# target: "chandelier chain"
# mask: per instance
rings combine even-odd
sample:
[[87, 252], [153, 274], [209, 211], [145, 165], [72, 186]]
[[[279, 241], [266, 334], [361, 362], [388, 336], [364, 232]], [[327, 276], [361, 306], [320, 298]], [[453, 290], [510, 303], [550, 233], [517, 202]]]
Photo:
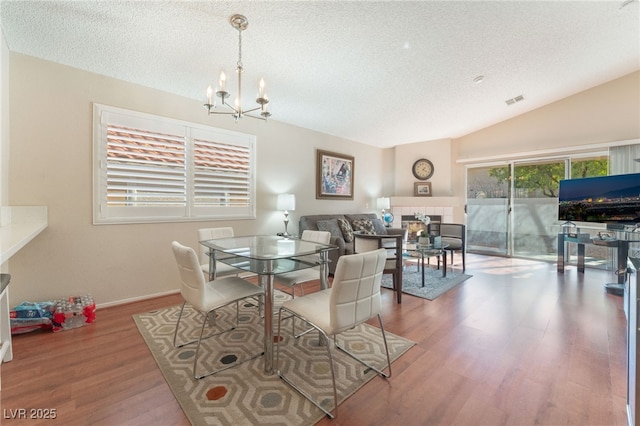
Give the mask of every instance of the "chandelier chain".
[[237, 64], [241, 69], [242, 67], [242, 29], [240, 28], [238, 28], [239, 38], [239, 46], [238, 50], [239, 52], [238, 54], [239, 58]]

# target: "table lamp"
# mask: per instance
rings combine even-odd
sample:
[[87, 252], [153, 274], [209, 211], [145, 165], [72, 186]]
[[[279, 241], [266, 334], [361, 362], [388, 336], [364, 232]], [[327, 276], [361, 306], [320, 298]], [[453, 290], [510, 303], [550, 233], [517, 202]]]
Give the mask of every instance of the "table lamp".
[[295, 194], [290, 194], [287, 193], [283, 194], [279, 194], [277, 200], [277, 210], [283, 210], [285, 218], [284, 220], [285, 228], [284, 236], [289, 236], [287, 229], [289, 220], [288, 218], [289, 212], [295, 210]]

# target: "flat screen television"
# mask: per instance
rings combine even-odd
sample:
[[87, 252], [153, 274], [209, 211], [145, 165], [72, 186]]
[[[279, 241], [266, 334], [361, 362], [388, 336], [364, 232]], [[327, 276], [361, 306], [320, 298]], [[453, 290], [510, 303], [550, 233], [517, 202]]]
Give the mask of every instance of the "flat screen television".
[[640, 173], [629, 174], [573, 179], [561, 180], [559, 186], [559, 200], [558, 217], [559, 221], [580, 222], [593, 222], [611, 224], [635, 224], [640, 223]]

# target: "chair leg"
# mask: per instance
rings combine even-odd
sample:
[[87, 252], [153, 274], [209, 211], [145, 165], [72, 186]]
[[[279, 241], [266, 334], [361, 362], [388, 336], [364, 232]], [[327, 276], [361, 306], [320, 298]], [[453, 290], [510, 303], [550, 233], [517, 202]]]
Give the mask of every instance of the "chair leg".
[[174, 332], [173, 342], [173, 346], [177, 348], [177, 347], [181, 347], [185, 345], [186, 344], [183, 344], [179, 346], [176, 345], [177, 335], [179, 326], [182, 316], [186, 303], [186, 301], [184, 301], [181, 307], [179, 315]]
[[[296, 317], [293, 315], [287, 318], [292, 318], [292, 333], [293, 337], [297, 339], [298, 338], [312, 331], [313, 331], [313, 327], [311, 327], [304, 331], [299, 334], [296, 334], [296, 327], [295, 325], [296, 321]], [[294, 296], [295, 292], [294, 288], [300, 286], [301, 296], [304, 296], [304, 287], [301, 282], [300, 284], [297, 284], [292, 287], [292, 293]], [[292, 295], [292, 299], [294, 298]]]
[[187, 343], [183, 344], [179, 346], [176, 345], [176, 340], [178, 336], [178, 329], [180, 326], [180, 321], [182, 318], [182, 314], [184, 311], [184, 307], [187, 303], [186, 299], [180, 307], [180, 314], [178, 314], [178, 319], [176, 322], [176, 327], [174, 331], [173, 332], [173, 346], [174, 348], [178, 348], [183, 346], [187, 344]]
[[194, 355], [193, 374], [194, 378], [199, 379], [205, 376], [198, 376], [196, 372], [197, 367], [198, 355], [201, 344], [202, 339], [202, 335], [207, 321], [208, 313], [204, 316], [200, 332], [200, 336], [197, 342], [197, 345], [196, 350]]
[[365, 362], [365, 361], [351, 353], [344, 348], [339, 345], [336, 339], [336, 336], [334, 336], [334, 341], [336, 348], [340, 350], [362, 364], [374, 371], [378, 374], [385, 378], [391, 377], [391, 367], [390, 358], [386, 336], [383, 325], [381, 316], [378, 313], [378, 320], [380, 327], [382, 335], [386, 353], [388, 374], [384, 373], [384, 368], [379, 369], [372, 365]]
[[[181, 348], [187, 345], [194, 343], [198, 341], [198, 339], [194, 339], [187, 342], [182, 342], [184, 343], [177, 344], [177, 336], [181, 319], [187, 302], [186, 301], [182, 304], [181, 308], [178, 320], [177, 319], [176, 326], [174, 333], [173, 344], [175, 348]], [[213, 332], [201, 339], [205, 340], [216, 335], [233, 330], [235, 326], [217, 333]], [[209, 318], [211, 314], [215, 315], [215, 311], [211, 311], [211, 312], [204, 314], [204, 321], [205, 325]], [[236, 323], [237, 326], [237, 320]]]
[[[314, 329], [310, 328], [299, 334], [296, 334], [296, 329], [295, 322], [296, 319], [294, 315], [290, 316], [286, 318], [292, 318], [292, 334], [294, 338], [298, 338], [308, 333]], [[301, 296], [304, 296], [304, 288], [302, 284], [294, 284], [291, 288], [292, 292], [291, 295], [293, 300], [295, 297], [295, 288], [299, 286], [301, 291]]]
[[465, 260], [465, 252], [464, 247], [461, 253], [462, 255], [462, 261], [463, 269], [463, 273], [466, 269]]
[[[279, 377], [286, 383], [298, 392], [332, 419], [337, 418], [338, 403], [337, 394], [337, 388], [335, 378], [335, 370], [328, 336], [319, 328], [313, 324], [308, 322], [312, 327], [312, 329], [318, 330], [321, 343], [322, 345], [323, 342], [327, 349], [327, 353], [331, 370], [334, 399], [334, 406], [333, 413], [322, 406], [312, 398], [309, 394], [299, 387], [283, 374], [279, 367], [279, 356], [281, 340], [279, 338], [276, 346], [276, 354], [275, 369]], [[293, 313], [285, 308], [280, 308], [278, 318], [278, 322], [277, 335], [280, 336], [281, 329], [282, 311], [287, 310], [293, 317], [297, 316]], [[305, 321], [306, 321], [304, 318], [300, 318]]]
[[[193, 340], [176, 346], [176, 339], [178, 327], [186, 302], [183, 303], [174, 334], [174, 346], [180, 348], [189, 344], [197, 341], [197, 345], [194, 356], [193, 373], [194, 378], [198, 380], [236, 366], [240, 364], [258, 357], [264, 355], [264, 351], [251, 356], [219, 369], [205, 373], [201, 375], [197, 375], [197, 368], [198, 356], [202, 340], [222, 334], [235, 329], [239, 323], [239, 301], [236, 301], [236, 316], [235, 325], [223, 331], [212, 333], [204, 337], [203, 336], [205, 327], [208, 321], [210, 314], [216, 311], [211, 311], [206, 313], [202, 313], [203, 319], [198, 339]], [[258, 308], [260, 314], [260, 306], [263, 302], [262, 300], [264, 296], [260, 296]]]

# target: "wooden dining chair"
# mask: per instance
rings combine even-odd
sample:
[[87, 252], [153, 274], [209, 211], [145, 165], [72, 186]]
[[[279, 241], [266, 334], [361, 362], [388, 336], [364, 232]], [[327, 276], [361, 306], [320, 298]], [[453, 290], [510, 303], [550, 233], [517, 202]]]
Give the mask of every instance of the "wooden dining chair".
[[[205, 281], [196, 252], [191, 248], [174, 241], [171, 246], [180, 272], [180, 291], [184, 300], [176, 324], [173, 340], [173, 346], [179, 348], [197, 342], [197, 346], [194, 354], [193, 371], [194, 378], [199, 379], [229, 368], [264, 354], [264, 347], [261, 352], [221, 368], [201, 374], [197, 374], [198, 358], [202, 340], [233, 330], [237, 327], [239, 315], [239, 300], [256, 297], [262, 302], [264, 295], [263, 289], [246, 281], [242, 278], [231, 276], [214, 280], [210, 282]], [[182, 317], [187, 304], [191, 305], [195, 310], [202, 314], [203, 319], [198, 338], [187, 342], [177, 344], [177, 337]], [[208, 321], [209, 316], [216, 310], [236, 302], [235, 325], [228, 329], [213, 333], [203, 337], [204, 329]]]
[[361, 234], [354, 233], [354, 253], [362, 253], [372, 251], [384, 248], [387, 255], [383, 274], [392, 274], [393, 289], [396, 293], [397, 303], [401, 303], [402, 297], [403, 252], [403, 248], [404, 234], [373, 235], [369, 234]]
[[[331, 418], [337, 417], [338, 403], [334, 366], [331, 348], [332, 344], [329, 337], [333, 337], [333, 345], [376, 373], [386, 378], [391, 376], [391, 366], [386, 337], [380, 313], [381, 305], [380, 284], [387, 257], [386, 250], [380, 249], [360, 254], [343, 255], [338, 260], [331, 288], [284, 302], [279, 310], [278, 317], [278, 336], [280, 336], [283, 312], [305, 321], [318, 331], [321, 338], [321, 344], [326, 347], [333, 385], [333, 410], [327, 409], [291, 380], [279, 367], [281, 342], [277, 343], [276, 368], [280, 377], [324, 412]], [[386, 353], [386, 366], [379, 368], [368, 363], [339, 345], [337, 336], [377, 316]], [[386, 368], [388, 373], [383, 372]]]

